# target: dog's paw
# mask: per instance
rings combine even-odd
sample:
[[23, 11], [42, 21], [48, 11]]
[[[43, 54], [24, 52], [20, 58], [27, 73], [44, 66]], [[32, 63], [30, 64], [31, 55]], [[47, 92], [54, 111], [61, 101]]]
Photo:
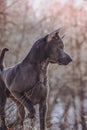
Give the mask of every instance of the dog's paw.
[[9, 130], [13, 130], [10, 128], [6, 129]]
[[30, 113], [29, 112], [28, 116], [30, 119], [34, 119], [35, 117], [35, 115]]

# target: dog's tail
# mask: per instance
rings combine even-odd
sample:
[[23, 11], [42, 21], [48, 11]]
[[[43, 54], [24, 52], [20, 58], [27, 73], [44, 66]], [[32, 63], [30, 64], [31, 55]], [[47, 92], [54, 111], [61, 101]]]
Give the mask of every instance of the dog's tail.
[[5, 54], [6, 51], [10, 51], [9, 50], [8, 48], [3, 48], [0, 56], [0, 70], [1, 72], [4, 68], [3, 62]]

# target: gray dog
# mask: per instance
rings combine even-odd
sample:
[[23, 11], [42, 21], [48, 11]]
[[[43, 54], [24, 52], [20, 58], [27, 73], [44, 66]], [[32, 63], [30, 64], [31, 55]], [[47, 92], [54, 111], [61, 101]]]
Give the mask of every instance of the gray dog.
[[33, 118], [35, 117], [35, 112], [34, 105], [39, 104], [39, 108], [40, 126], [40, 130], [45, 130], [46, 108], [47, 108], [46, 101], [48, 92], [47, 89], [48, 89], [47, 82], [47, 68], [49, 63], [57, 63], [60, 65], [66, 65], [72, 61], [71, 57], [66, 53], [64, 51], [64, 47], [63, 42], [61, 37], [60, 39], [59, 33], [60, 29], [57, 30], [49, 34], [35, 42], [27, 56], [25, 57], [23, 61], [16, 65], [12, 67], [2, 71], [0, 76], [1, 78], [4, 82], [7, 88], [14, 97], [25, 107], [26, 107], [30, 114], [30, 117]]

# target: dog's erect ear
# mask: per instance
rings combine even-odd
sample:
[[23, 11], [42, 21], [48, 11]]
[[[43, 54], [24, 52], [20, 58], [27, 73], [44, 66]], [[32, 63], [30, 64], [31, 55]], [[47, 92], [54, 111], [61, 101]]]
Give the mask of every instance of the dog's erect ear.
[[59, 28], [53, 32], [49, 34], [48, 34], [47, 38], [47, 42], [50, 42], [53, 38], [54, 37], [58, 36], [59, 33], [62, 27]]

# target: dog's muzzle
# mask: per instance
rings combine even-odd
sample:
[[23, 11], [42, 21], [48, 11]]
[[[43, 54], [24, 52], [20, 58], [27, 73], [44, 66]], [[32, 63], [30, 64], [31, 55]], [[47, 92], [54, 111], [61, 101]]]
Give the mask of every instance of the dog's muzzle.
[[61, 65], [65, 65], [69, 64], [72, 60], [72, 59], [68, 54], [64, 52], [62, 56], [58, 59], [58, 64]]

